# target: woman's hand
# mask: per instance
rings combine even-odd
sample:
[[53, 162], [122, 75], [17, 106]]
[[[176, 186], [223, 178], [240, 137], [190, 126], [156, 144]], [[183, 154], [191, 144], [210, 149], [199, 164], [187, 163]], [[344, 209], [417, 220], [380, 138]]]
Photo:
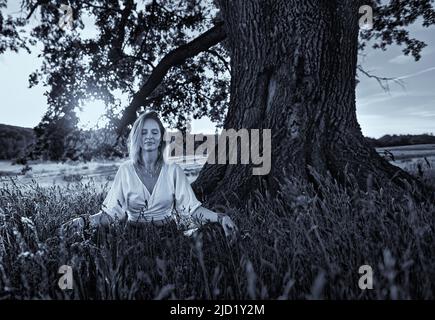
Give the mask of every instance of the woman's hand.
[[[109, 226], [113, 220], [110, 215], [103, 211], [101, 211], [96, 214], [92, 215], [86, 214], [74, 219], [68, 221], [61, 226], [61, 232], [68, 234], [74, 234], [83, 235], [84, 231], [91, 232], [91, 233], [98, 229], [99, 226]], [[127, 217], [127, 213], [125, 217], [122, 221], [126, 221]]]
[[81, 235], [82, 234], [84, 229], [85, 229], [85, 218], [83, 217], [80, 217], [70, 220], [63, 224], [62, 225], [61, 229], [63, 233], [70, 234], [77, 234]]
[[218, 208], [219, 212], [210, 210], [200, 205], [192, 214], [192, 216], [195, 220], [200, 225], [211, 222], [213, 223], [217, 222], [221, 225], [226, 236], [232, 242], [236, 240], [239, 233], [239, 231], [237, 227], [230, 217], [226, 214], [220, 212], [224, 212], [225, 208], [221, 211]]
[[229, 216], [225, 214], [224, 215], [218, 214], [219, 220], [218, 220], [222, 227], [226, 236], [226, 237], [230, 239], [230, 242], [234, 242], [237, 238], [239, 230], [238, 229], [236, 225]]

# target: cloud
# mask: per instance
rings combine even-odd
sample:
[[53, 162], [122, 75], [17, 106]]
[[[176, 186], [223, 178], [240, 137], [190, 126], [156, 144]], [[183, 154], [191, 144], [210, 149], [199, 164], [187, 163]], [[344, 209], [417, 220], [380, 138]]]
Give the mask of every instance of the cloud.
[[403, 98], [435, 98], [435, 92], [430, 92], [414, 91], [416, 90], [410, 91], [403, 90], [399, 91], [382, 92], [362, 97], [357, 97], [357, 107], [367, 107], [371, 105], [378, 105], [378, 106], [382, 103], [389, 101], [390, 102], [396, 99], [402, 99], [398, 101], [401, 102]]
[[413, 61], [414, 60], [413, 57], [409, 56], [406, 56], [402, 54], [393, 58], [388, 61], [390, 63], [402, 65], [407, 64]]
[[382, 115], [358, 115], [358, 121], [361, 127], [363, 134], [366, 136], [378, 138], [386, 134], [419, 134], [431, 132], [435, 134], [435, 126], [433, 125], [434, 121], [432, 117], [410, 116], [404, 116], [393, 118], [388, 115], [380, 116]]
[[414, 77], [431, 71], [435, 71], [435, 67], [431, 67], [417, 72], [402, 76], [401, 76], [396, 79], [401, 80], [408, 79]]
[[[415, 60], [413, 56], [409, 55], [407, 56], [402, 53], [393, 58], [388, 61], [390, 63], [396, 64], [403, 65], [410, 63], [415, 62]], [[421, 51], [421, 55], [422, 57], [420, 61], [425, 60], [425, 58], [435, 53], [435, 48], [426, 48]], [[428, 58], [433, 58], [431, 57], [430, 57]]]

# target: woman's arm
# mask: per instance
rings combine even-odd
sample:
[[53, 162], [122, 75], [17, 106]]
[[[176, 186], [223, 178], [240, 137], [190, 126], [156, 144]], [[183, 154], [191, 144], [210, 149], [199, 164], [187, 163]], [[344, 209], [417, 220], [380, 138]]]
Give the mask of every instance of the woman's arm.
[[122, 180], [125, 179], [125, 164], [121, 164], [116, 173], [110, 189], [103, 203], [103, 207], [105, 207], [107, 211], [101, 210], [97, 213], [92, 215], [88, 214], [82, 215], [63, 224], [62, 227], [63, 230], [73, 229], [77, 232], [83, 231], [83, 229], [96, 228], [100, 226], [107, 226], [117, 218], [121, 221], [125, 220], [127, 214], [123, 210], [123, 204], [125, 201], [123, 191], [123, 184]]
[[237, 226], [235, 224], [227, 214], [214, 212], [200, 205], [192, 214], [192, 218], [201, 225], [208, 223], [212, 223], [215, 222], [219, 223], [222, 227], [226, 236], [232, 238], [230, 239], [235, 240], [237, 236], [238, 230]]
[[[76, 232], [80, 232], [84, 229], [95, 229], [101, 226], [108, 226], [112, 223], [114, 219], [110, 215], [103, 211], [101, 211], [93, 215], [83, 215], [67, 222], [61, 227], [65, 230], [73, 229]], [[125, 215], [124, 219], [120, 219], [120, 221], [124, 221], [128, 217]]]
[[[174, 197], [176, 209], [185, 213], [185, 208], [189, 208], [188, 212], [189, 218], [199, 225], [202, 225], [211, 222], [218, 222], [222, 227], [226, 235], [232, 238], [236, 236], [238, 229], [237, 227], [228, 215], [220, 213], [214, 212], [202, 206], [200, 201], [198, 201], [182, 168], [178, 165], [174, 163], [174, 187], [175, 197]], [[192, 207], [193, 213], [191, 210]]]
[[90, 227], [95, 228], [101, 226], [108, 226], [113, 220], [113, 218], [109, 215], [103, 211], [101, 211], [97, 213], [89, 216], [89, 223]]
[[211, 222], [219, 222], [219, 215], [224, 216], [225, 215], [221, 213], [217, 213], [206, 208], [202, 206], [199, 206], [192, 214], [192, 216], [195, 220], [201, 224], [203, 224]]

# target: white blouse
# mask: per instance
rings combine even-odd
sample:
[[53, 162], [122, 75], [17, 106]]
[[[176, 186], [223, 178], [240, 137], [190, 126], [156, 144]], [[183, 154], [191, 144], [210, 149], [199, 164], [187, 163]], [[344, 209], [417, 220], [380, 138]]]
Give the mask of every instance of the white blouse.
[[175, 199], [175, 209], [182, 215], [191, 215], [202, 203], [198, 201], [182, 168], [177, 163], [163, 163], [161, 170], [153, 190], [151, 194], [140, 179], [133, 165], [132, 160], [127, 160], [121, 164], [115, 176], [112, 186], [103, 203], [103, 210], [114, 218], [123, 219], [127, 213], [128, 221], [139, 222], [156, 222], [168, 219], [173, 219], [172, 213]]

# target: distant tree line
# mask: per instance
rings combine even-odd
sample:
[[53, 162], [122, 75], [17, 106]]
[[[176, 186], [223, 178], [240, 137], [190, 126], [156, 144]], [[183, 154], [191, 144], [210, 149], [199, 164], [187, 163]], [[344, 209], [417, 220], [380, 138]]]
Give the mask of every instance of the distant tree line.
[[[49, 123], [42, 132], [38, 131], [38, 126], [34, 129], [8, 125], [0, 124], [0, 160], [14, 160], [18, 163], [24, 163], [28, 160], [35, 160], [39, 159], [43, 160], [62, 161], [71, 160], [76, 161], [80, 160], [87, 161], [98, 158], [121, 158], [127, 156], [128, 150], [127, 145], [127, 141], [124, 137], [120, 143], [116, 144], [117, 135], [115, 131], [107, 128], [86, 130], [77, 129], [69, 130], [62, 130], [62, 126], [57, 125], [54, 123]], [[195, 149], [201, 144], [204, 138], [211, 139], [214, 135], [208, 135], [198, 134], [194, 147]], [[181, 139], [175, 139], [176, 144], [183, 145], [190, 133], [184, 132]], [[47, 135], [44, 134], [50, 126], [51, 133]], [[185, 147], [183, 151], [187, 151]]]
[[4, 160], [15, 159], [20, 158], [26, 156], [26, 151], [32, 148], [36, 141], [36, 137], [33, 129], [8, 125], [0, 124], [0, 160]]
[[[58, 161], [73, 160], [80, 160], [89, 161], [96, 158], [126, 157], [127, 153], [127, 140], [115, 146], [117, 136], [114, 130], [107, 129], [89, 130], [82, 130], [76, 129], [66, 134], [60, 130], [55, 130], [58, 135], [50, 134], [48, 139], [37, 139], [36, 129], [0, 124], [0, 160], [17, 160], [22, 162], [28, 159], [37, 159]], [[400, 146], [422, 144], [435, 144], [435, 136], [431, 133], [417, 135], [385, 135], [378, 139], [367, 137], [366, 139], [372, 147], [385, 147]], [[195, 149], [202, 143], [202, 139], [198, 139], [198, 136], [209, 139], [215, 135], [196, 135], [198, 141], [195, 142]], [[185, 141], [176, 141], [181, 145]], [[186, 138], [186, 134], [183, 134], [184, 139]]]
[[435, 144], [435, 136], [431, 133], [425, 133], [427, 134], [413, 135], [385, 135], [378, 139], [370, 138], [367, 137], [366, 140], [374, 147], [382, 147], [403, 146], [407, 145], [428, 144]]
[[96, 158], [101, 158], [122, 157], [126, 155], [127, 149], [125, 142], [114, 146], [116, 141], [116, 136], [112, 131], [107, 129], [89, 130], [82, 130], [78, 129], [66, 131], [62, 130], [60, 126], [53, 125], [51, 134], [45, 135], [38, 131], [38, 126], [34, 129], [8, 125], [0, 124], [0, 160], [15, 160], [15, 162], [24, 164], [28, 160], [35, 160], [39, 159], [44, 160], [60, 161], [71, 160], [80, 160], [89, 161]]

